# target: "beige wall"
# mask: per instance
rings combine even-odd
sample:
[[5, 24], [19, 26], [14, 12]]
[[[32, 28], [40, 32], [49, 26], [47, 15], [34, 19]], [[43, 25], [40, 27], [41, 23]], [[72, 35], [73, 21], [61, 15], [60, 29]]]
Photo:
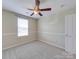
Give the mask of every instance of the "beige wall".
[[75, 13], [75, 8], [71, 8], [73, 9], [66, 10], [61, 12], [57, 14], [52, 16], [42, 17], [38, 20], [38, 39], [41, 41], [45, 42], [49, 44], [54, 45], [60, 48], [63, 48], [64, 50], [65, 46], [65, 17], [64, 19], [65, 15], [66, 15], [70, 14]]
[[3, 10], [2, 17], [3, 18], [2, 21], [3, 25], [2, 23], [3, 31], [2, 30], [3, 33], [3, 41], [2, 39], [3, 45], [3, 49], [4, 49], [20, 45], [26, 43], [30, 42], [34, 40], [38, 40], [37, 39], [41, 41], [45, 42], [49, 44], [54, 45], [61, 48], [65, 48], [65, 20], [64, 19], [65, 15], [66, 15], [70, 14], [75, 13], [75, 8], [69, 10], [63, 11], [57, 14], [52, 16], [42, 17], [38, 20], [36, 20], [32, 18], [25, 17], [23, 18], [27, 18], [29, 21], [29, 36], [19, 37], [17, 35], [17, 18], [16, 14], [8, 11]]
[[22, 44], [27, 43], [31, 41], [36, 40], [36, 37], [37, 33], [36, 35], [37, 27], [36, 29], [37, 25], [36, 26], [37, 22], [35, 19], [25, 17], [29, 20], [29, 35], [28, 36], [20, 37], [17, 36], [17, 18], [18, 18], [15, 13], [10, 12], [5, 10], [3, 10], [2, 15], [2, 28], [3, 26], [2, 30], [3, 29], [2, 33], [3, 31], [3, 39], [2, 40], [3, 44], [2, 42], [3, 48], [4, 49], [5, 49], [16, 46]]

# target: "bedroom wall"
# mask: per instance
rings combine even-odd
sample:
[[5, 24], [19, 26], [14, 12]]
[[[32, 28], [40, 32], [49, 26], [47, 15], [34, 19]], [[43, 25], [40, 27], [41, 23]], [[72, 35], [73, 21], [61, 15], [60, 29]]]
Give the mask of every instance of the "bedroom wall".
[[2, 41], [2, 45], [3, 49], [7, 49], [8, 48], [17, 46], [23, 44], [30, 42], [37, 39], [36, 38], [37, 33], [36, 35], [37, 27], [36, 29], [37, 25], [36, 26], [37, 22], [35, 19], [29, 18], [26, 17], [27, 20], [28, 18], [29, 22], [29, 35], [28, 36], [18, 37], [17, 34], [17, 20], [18, 16], [15, 15], [17, 14], [4, 10], [2, 12], [2, 31], [3, 29], [2, 33], [3, 33], [2, 37], [3, 37]]
[[65, 49], [65, 17], [66, 15], [75, 13], [75, 8], [71, 8], [73, 9], [66, 10], [54, 15], [45, 17], [41, 17], [38, 21], [38, 39], [43, 42], [45, 42], [49, 44], [53, 45], [60, 48]]

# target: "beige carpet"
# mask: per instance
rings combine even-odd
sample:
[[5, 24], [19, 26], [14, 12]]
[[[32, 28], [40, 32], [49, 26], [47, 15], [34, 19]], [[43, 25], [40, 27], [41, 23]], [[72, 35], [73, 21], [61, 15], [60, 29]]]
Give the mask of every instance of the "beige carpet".
[[61, 49], [55, 47], [47, 44], [39, 41], [35, 41], [35, 42], [30, 43], [19, 47], [13, 48], [6, 50], [3, 51], [3, 59], [76, 59], [71, 57], [74, 57], [70, 55], [68, 57], [68, 54], [63, 54], [66, 52]]

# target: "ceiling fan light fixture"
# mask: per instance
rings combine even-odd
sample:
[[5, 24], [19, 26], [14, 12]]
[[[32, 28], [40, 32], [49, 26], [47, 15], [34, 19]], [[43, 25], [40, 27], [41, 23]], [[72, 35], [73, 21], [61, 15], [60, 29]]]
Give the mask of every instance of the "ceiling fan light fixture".
[[32, 11], [34, 12], [30, 15], [32, 16], [34, 14], [40, 14], [38, 15], [43, 16], [41, 12], [42, 11], [51, 11], [51, 8], [45, 8], [41, 9], [39, 8], [40, 4], [40, 0], [35, 0], [35, 5], [34, 9], [29, 9], [29, 8], [27, 9]]
[[34, 11], [34, 14], [38, 14], [40, 12], [38, 11]]

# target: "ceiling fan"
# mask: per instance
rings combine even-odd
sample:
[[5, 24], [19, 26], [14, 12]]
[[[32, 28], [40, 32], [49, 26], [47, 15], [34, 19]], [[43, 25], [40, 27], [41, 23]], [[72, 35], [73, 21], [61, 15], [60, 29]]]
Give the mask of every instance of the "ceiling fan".
[[29, 8], [27, 9], [33, 11], [33, 12], [30, 16], [34, 15], [35, 14], [40, 14], [38, 15], [42, 16], [44, 15], [40, 12], [43, 11], [51, 11], [51, 8], [47, 8], [41, 9], [39, 8], [40, 2], [40, 0], [35, 0], [35, 5], [34, 9], [29, 9]]

